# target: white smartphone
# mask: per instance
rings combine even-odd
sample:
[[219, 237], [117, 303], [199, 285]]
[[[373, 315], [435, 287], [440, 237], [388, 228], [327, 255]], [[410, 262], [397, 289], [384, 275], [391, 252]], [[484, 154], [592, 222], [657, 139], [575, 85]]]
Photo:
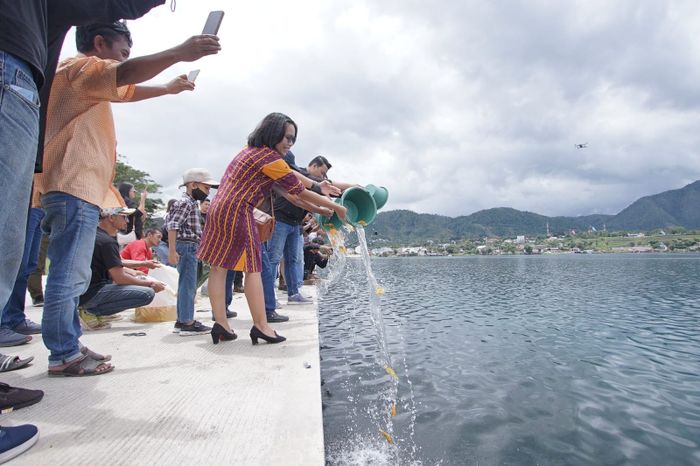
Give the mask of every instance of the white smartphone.
[[217, 35], [220, 26], [224, 15], [224, 11], [211, 11], [206, 21], [202, 34], [209, 35]]
[[198, 69], [190, 71], [187, 77], [188, 81], [193, 82], [195, 81], [200, 71], [201, 70]]

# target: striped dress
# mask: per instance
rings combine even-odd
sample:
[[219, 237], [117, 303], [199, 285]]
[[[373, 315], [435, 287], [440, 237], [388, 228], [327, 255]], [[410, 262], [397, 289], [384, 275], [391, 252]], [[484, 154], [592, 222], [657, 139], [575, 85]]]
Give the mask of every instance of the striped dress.
[[197, 254], [200, 259], [214, 266], [246, 272], [260, 272], [262, 268], [261, 255], [261, 245], [252, 209], [270, 192], [273, 183], [276, 183], [291, 194], [300, 194], [305, 188], [276, 151], [267, 147], [245, 147], [230, 163], [222, 179], [217, 193], [211, 203], [199, 249]]

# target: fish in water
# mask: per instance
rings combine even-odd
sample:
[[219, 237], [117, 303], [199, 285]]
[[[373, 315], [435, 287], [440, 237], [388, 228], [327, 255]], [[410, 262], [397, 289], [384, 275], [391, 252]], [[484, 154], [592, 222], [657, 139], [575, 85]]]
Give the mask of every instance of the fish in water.
[[396, 416], [396, 403], [394, 402], [392, 402], [391, 412], [391, 416], [394, 417]]
[[386, 365], [385, 370], [393, 379], [398, 380], [398, 377], [396, 373], [392, 367], [387, 366]]
[[380, 296], [385, 294], [385, 289], [382, 287], [377, 287], [375, 291], [376, 295]]
[[389, 444], [394, 444], [394, 442], [390, 434], [382, 430], [378, 431], [381, 433]]

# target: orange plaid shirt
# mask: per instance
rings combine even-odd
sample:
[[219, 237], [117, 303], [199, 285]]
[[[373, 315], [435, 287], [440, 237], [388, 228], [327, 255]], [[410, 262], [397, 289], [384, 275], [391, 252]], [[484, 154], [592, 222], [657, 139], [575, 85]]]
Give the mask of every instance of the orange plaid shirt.
[[43, 173], [37, 177], [37, 189], [42, 194], [57, 191], [69, 194], [102, 208], [125, 206], [121, 197], [113, 185], [116, 165], [116, 138], [111, 103], [131, 100], [135, 89], [134, 85], [116, 87], [117, 61], [79, 55], [60, 63], [56, 72], [47, 111], [47, 121]]

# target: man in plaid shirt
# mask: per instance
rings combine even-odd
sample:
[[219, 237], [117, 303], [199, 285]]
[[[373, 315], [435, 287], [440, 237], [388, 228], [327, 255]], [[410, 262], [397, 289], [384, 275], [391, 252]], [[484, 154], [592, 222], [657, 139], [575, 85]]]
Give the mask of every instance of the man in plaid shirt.
[[177, 319], [174, 330], [182, 336], [191, 336], [210, 332], [211, 328], [194, 319], [194, 305], [196, 293], [197, 259], [196, 254], [202, 234], [201, 217], [198, 202], [206, 199], [211, 188], [218, 188], [218, 183], [205, 168], [193, 168], [186, 171], [183, 176], [183, 186], [187, 188], [181, 200], [175, 202], [165, 217], [165, 227], [168, 233], [169, 264], [177, 267], [179, 275], [177, 301]]

